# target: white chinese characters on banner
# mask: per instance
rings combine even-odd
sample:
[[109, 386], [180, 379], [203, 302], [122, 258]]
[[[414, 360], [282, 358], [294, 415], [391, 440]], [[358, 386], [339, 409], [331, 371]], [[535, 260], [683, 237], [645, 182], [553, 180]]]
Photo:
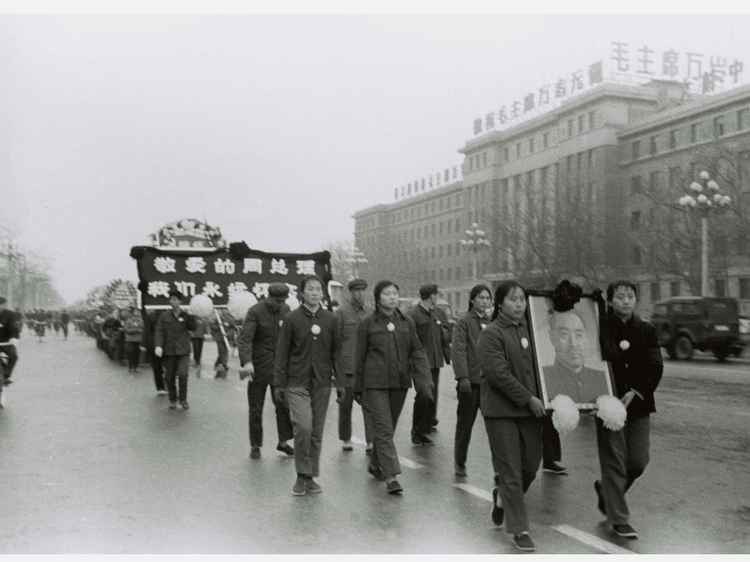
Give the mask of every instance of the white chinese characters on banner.
[[256, 282], [251, 290], [255, 295], [259, 299], [263, 298], [268, 297], [268, 290], [270, 284], [266, 282]]
[[233, 261], [229, 259], [217, 259], [214, 263], [214, 267], [215, 273], [220, 274], [230, 274], [230, 275], [235, 273], [235, 265]]
[[153, 263], [155, 268], [158, 272], [163, 274], [168, 273], [176, 273], [176, 262], [173, 258], [165, 257], [155, 257]]
[[190, 257], [186, 259], [185, 268], [188, 273], [201, 273], [205, 274], [207, 265], [205, 259], [201, 257]]
[[288, 270], [285, 263], [285, 259], [271, 259], [271, 268], [270, 273], [272, 273], [284, 275], [288, 275]]
[[314, 260], [298, 260], [296, 263], [296, 270], [297, 274], [302, 275], [315, 275], [315, 264]]
[[185, 296], [191, 297], [196, 294], [196, 283], [192, 282], [180, 281], [176, 281], [174, 284], [178, 291]]
[[262, 260], [258, 258], [245, 258], [244, 260], [243, 273], [255, 273], [262, 274]]
[[219, 285], [211, 281], [207, 281], [204, 285], [202, 293], [211, 298], [218, 297], [222, 297], [223, 293]]
[[169, 283], [164, 281], [152, 281], [148, 283], [147, 291], [150, 297], [156, 298], [161, 296], [167, 298], [169, 297], [169, 293], [170, 289]]
[[239, 281], [230, 283], [227, 289], [229, 295], [236, 293], [240, 293], [249, 290], [247, 286], [244, 282]]

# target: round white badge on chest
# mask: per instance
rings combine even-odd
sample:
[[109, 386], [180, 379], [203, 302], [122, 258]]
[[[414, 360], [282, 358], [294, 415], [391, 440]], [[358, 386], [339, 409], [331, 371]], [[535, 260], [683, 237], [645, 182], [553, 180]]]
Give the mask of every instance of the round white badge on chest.
[[318, 335], [321, 333], [321, 329], [319, 325], [317, 324], [313, 324], [311, 327], [311, 332], [312, 334], [317, 336]]
[[392, 322], [388, 322], [388, 323], [386, 326], [386, 327], [389, 332], [393, 332], [395, 330], [395, 326]]
[[481, 330], [485, 330], [487, 326], [487, 324], [485, 323], [480, 323], [480, 326]]
[[437, 321], [436, 319], [436, 324], [439, 325], [441, 325], [441, 321], [438, 319]]
[[627, 340], [622, 340], [619, 342], [619, 346], [621, 350], [625, 351], [629, 349], [630, 347], [630, 342]]
[[283, 326], [283, 320], [279, 320], [278, 324], [280, 328], [281, 327]]
[[523, 349], [527, 349], [529, 346], [529, 341], [526, 337], [522, 337], [521, 340], [521, 344], [523, 348]]

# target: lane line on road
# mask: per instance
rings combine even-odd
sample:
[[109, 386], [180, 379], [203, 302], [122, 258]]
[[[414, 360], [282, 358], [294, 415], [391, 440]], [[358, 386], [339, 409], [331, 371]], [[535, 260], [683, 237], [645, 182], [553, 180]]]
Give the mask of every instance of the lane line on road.
[[[568, 525], [559, 525], [557, 526], [551, 526], [552, 529], [590, 547], [605, 553], [612, 554], [635, 554], [631, 551], [623, 548], [615, 544]], [[491, 493], [485, 490], [469, 484], [459, 483], [454, 483], [453, 486], [490, 503], [493, 501]]]
[[598, 550], [610, 554], [635, 554], [634, 552], [619, 546], [594, 535], [590, 534], [568, 525], [558, 525], [551, 528], [560, 533]]
[[[398, 457], [400, 464], [408, 468], [415, 470], [423, 468], [425, 466], [415, 461], [399, 455]], [[351, 440], [353, 443], [362, 446], [366, 446], [366, 442], [359, 437], [353, 436]]]

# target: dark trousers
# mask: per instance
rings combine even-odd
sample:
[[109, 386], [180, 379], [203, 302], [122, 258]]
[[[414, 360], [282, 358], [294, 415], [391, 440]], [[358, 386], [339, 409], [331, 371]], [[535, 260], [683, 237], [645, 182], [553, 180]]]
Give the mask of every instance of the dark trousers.
[[432, 379], [434, 386], [434, 400], [426, 398], [416, 393], [413, 411], [412, 426], [412, 436], [419, 435], [423, 436], [428, 434], [436, 423], [437, 402], [439, 391], [439, 378], [440, 368], [431, 370]]
[[294, 433], [295, 464], [297, 473], [308, 476], [315, 477], [319, 475], [319, 460], [322, 447], [322, 440], [331, 389], [330, 382], [313, 382], [307, 387], [291, 387], [286, 390], [286, 394]]
[[602, 491], [604, 498], [608, 521], [612, 524], [623, 524], [628, 522], [629, 514], [625, 494], [639, 476], [644, 472], [649, 460], [650, 436], [650, 415], [628, 419], [622, 431], [608, 431], [599, 419], [596, 420], [597, 442], [601, 472]]
[[[338, 413], [338, 433], [340, 441], [350, 441], [352, 436], [352, 426], [351, 419], [353, 407], [353, 389], [345, 386], [343, 395], [339, 402]], [[365, 431], [365, 439], [368, 444], [373, 442], [372, 420], [367, 407], [363, 402], [362, 407]]]
[[552, 422], [551, 413], [545, 416], [543, 423], [543, 462], [545, 466], [557, 462], [561, 461], [561, 444], [559, 435]]
[[138, 367], [140, 356], [140, 346], [139, 342], [126, 342], [126, 352], [128, 360], [128, 364], [130, 369], [135, 369]]
[[505, 513], [506, 531], [515, 535], [529, 530], [529, 522], [524, 500], [524, 495], [535, 478], [542, 455], [542, 421], [531, 416], [521, 418], [484, 418], [489, 440], [495, 477]]
[[406, 397], [407, 389], [395, 388], [397, 389], [367, 389], [364, 393], [363, 400], [371, 417], [373, 426], [373, 446], [371, 464], [380, 467], [384, 476], [390, 478], [400, 474], [401, 470], [397, 452], [393, 440], [394, 432]]
[[[229, 351], [223, 337], [219, 337], [216, 341], [218, 354], [217, 358], [214, 364], [215, 369], [220, 366], [218, 365], [222, 365], [226, 371], [228, 368], [228, 361]], [[223, 375], [226, 376], [226, 374]]]
[[165, 370], [166, 385], [169, 395], [170, 402], [176, 402], [178, 398], [176, 383], [176, 379], [179, 379], [179, 402], [187, 402], [188, 380], [189, 355], [181, 355], [179, 356], [167, 356], [163, 357], [163, 362]]
[[[5, 368], [4, 377], [6, 379], [10, 379], [15, 366], [18, 360], [18, 356], [16, 348], [14, 345], [9, 345], [7, 346], [0, 346], [0, 352], [4, 352], [8, 357], [8, 363]], [[0, 385], [3, 383], [0, 381]]]
[[63, 323], [65, 324], [62, 324], [62, 329], [64, 334], [64, 338], [66, 339], [68, 338], [68, 334], [69, 328], [67, 323]]
[[204, 343], [204, 338], [191, 338], [192, 347], [194, 360], [197, 365], [200, 365], [202, 356], [202, 352]]
[[155, 356], [153, 348], [149, 348], [148, 352], [149, 354], [149, 358], [153, 373], [154, 381], [157, 391], [165, 390], [164, 371], [162, 358]]
[[458, 396], [454, 445], [454, 461], [456, 465], [464, 466], [466, 462], [468, 449], [471, 438], [473, 427], [479, 407], [480, 401], [480, 384], [471, 384], [471, 392], [457, 392]]
[[[253, 380], [248, 382], [247, 390], [247, 394], [249, 413], [249, 437], [251, 447], [261, 447], [263, 443], [263, 409], [268, 386], [270, 386], [268, 382], [264, 381]], [[271, 396], [275, 409], [278, 438], [279, 443], [287, 441], [293, 437], [293, 431], [288, 407], [283, 403], [278, 402], [273, 393], [273, 388], [271, 385]]]

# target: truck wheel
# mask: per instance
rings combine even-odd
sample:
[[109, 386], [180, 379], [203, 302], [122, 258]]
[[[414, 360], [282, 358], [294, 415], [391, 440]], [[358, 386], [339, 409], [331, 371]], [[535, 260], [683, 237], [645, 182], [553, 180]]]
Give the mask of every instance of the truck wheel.
[[682, 360], [688, 360], [692, 359], [693, 355], [693, 345], [689, 337], [683, 335], [678, 338], [675, 343], [675, 355], [677, 359]]

